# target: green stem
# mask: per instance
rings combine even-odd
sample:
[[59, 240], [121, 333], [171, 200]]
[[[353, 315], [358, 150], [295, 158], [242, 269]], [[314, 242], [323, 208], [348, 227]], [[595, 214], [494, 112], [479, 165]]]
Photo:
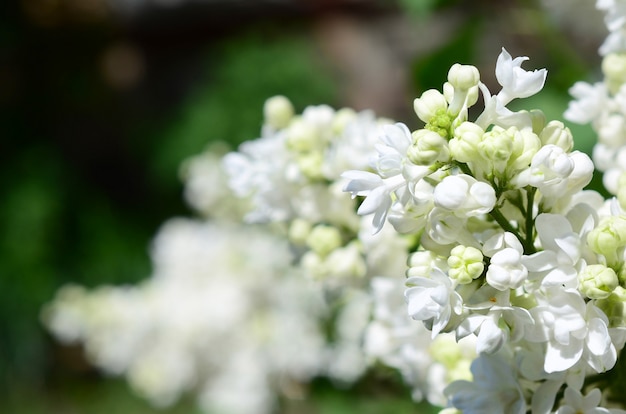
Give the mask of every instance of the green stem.
[[496, 206], [489, 214], [500, 226], [502, 229], [515, 235], [518, 239], [522, 245], [525, 245], [525, 241], [518, 232], [504, 216]]
[[527, 188], [527, 196], [526, 215], [525, 222], [526, 234], [525, 243], [523, 243], [525, 252], [526, 254], [530, 254], [535, 252], [533, 241], [534, 220], [533, 216], [533, 212], [534, 196], [536, 191], [536, 187]]

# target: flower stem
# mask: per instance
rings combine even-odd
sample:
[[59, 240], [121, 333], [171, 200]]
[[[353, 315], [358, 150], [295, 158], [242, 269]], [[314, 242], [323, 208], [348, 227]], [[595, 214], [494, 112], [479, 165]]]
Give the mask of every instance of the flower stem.
[[533, 212], [534, 196], [536, 191], [536, 187], [527, 187], [527, 202], [526, 207], [525, 230], [525, 243], [523, 243], [525, 252], [526, 254], [530, 254], [535, 252], [533, 241], [534, 220], [533, 216]]

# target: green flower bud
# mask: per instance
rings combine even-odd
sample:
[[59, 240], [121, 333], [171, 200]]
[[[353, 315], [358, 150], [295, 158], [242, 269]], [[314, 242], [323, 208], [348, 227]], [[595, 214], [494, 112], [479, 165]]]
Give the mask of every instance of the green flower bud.
[[416, 130], [412, 135], [414, 144], [408, 148], [407, 155], [410, 161], [417, 165], [431, 165], [436, 161], [440, 161], [444, 162], [449, 160], [448, 142], [440, 135], [432, 131], [425, 129]]
[[611, 216], [602, 220], [599, 225], [590, 232], [587, 237], [587, 243], [593, 252], [604, 255], [607, 259], [616, 259], [616, 249], [626, 246], [626, 217], [620, 216]]
[[452, 158], [460, 162], [471, 162], [477, 160], [478, 152], [478, 146], [481, 141], [485, 131], [479, 126], [471, 122], [464, 122], [454, 129], [454, 137], [449, 142], [449, 150]]
[[[484, 134], [482, 140], [478, 145], [478, 153], [484, 158], [496, 164], [506, 163], [512, 154], [513, 148], [514, 130], [505, 130], [501, 127], [495, 126], [492, 130]], [[499, 170], [503, 165], [498, 165]]]
[[433, 116], [440, 111], [446, 112], [448, 104], [443, 94], [437, 90], [432, 89], [424, 92], [420, 97], [414, 100], [414, 109], [419, 119], [428, 124]]
[[607, 298], [598, 300], [595, 302], [596, 306], [606, 314], [609, 320], [609, 328], [618, 327], [626, 327], [626, 290], [618, 285], [615, 289]]
[[591, 299], [604, 299], [608, 297], [619, 284], [617, 275], [613, 269], [600, 264], [595, 264], [589, 265], [578, 275], [578, 288], [582, 294]]
[[336, 227], [321, 224], [316, 226], [315, 226], [307, 238], [307, 244], [311, 250], [321, 257], [326, 257], [329, 253], [338, 248], [342, 245], [342, 240], [340, 232]]
[[278, 95], [270, 98], [266, 100], [263, 109], [265, 123], [270, 126], [276, 129], [281, 129], [288, 126], [294, 114], [294, 109], [292, 104], [286, 97]]
[[458, 245], [452, 249], [447, 261], [449, 266], [448, 274], [451, 279], [456, 280], [461, 284], [468, 284], [481, 275], [484, 269], [483, 256], [480, 250], [473, 247]]
[[507, 134], [513, 136], [513, 147], [511, 155], [507, 164], [507, 167], [514, 171], [525, 169], [529, 167], [534, 156], [538, 152], [542, 145], [540, 138], [528, 128], [526, 128], [520, 131], [516, 127], [512, 127], [507, 130]]

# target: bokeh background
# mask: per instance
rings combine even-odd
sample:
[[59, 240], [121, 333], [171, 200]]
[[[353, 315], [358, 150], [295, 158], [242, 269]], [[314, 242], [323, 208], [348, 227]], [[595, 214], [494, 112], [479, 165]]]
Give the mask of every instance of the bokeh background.
[[[502, 45], [514, 56], [530, 56], [524, 68], [548, 68], [546, 88], [538, 95], [518, 103], [527, 109], [541, 108], [549, 118], [560, 119], [569, 99], [567, 89], [577, 80], [600, 79], [598, 48], [607, 33], [592, 0], [49, 0], [0, 1], [0, 322], [0, 413], [196, 413], [193, 397], [160, 412], [132, 394], [122, 379], [104, 377], [85, 361], [80, 347], [59, 346], [45, 331], [39, 319], [41, 308], [60, 286], [71, 281], [91, 287], [103, 284], [131, 284], [150, 276], [149, 245], [160, 224], [170, 217], [193, 214], [183, 201], [179, 169], [182, 161], [218, 141], [231, 147], [259, 135], [264, 99], [277, 93], [289, 96], [299, 113], [306, 105], [327, 103], [337, 108], [374, 109], [376, 113], [417, 127], [419, 121], [412, 111], [412, 100], [428, 88], [441, 88], [451, 64], [458, 62], [476, 65], [491, 91], [497, 91], [493, 70]], [[410, 402], [409, 394], [394, 384], [364, 380], [351, 389], [337, 390], [325, 383], [314, 384], [307, 399], [284, 404], [285, 413], [426, 413], [427, 407]], [[571, 125], [578, 149], [589, 151], [595, 140], [589, 127]]]

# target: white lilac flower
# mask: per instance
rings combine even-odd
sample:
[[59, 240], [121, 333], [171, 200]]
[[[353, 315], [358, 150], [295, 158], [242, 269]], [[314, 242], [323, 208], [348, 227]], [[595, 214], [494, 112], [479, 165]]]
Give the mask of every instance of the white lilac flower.
[[526, 308], [511, 305], [509, 291], [500, 291], [489, 285], [484, 285], [470, 296], [465, 304], [466, 309], [473, 312], [460, 323], [456, 331], [457, 338], [462, 338], [472, 333], [476, 335], [476, 350], [477, 354], [486, 353], [495, 353], [503, 346], [510, 342], [514, 343], [522, 340], [529, 326], [533, 325], [534, 321]]
[[344, 172], [341, 177], [349, 180], [343, 190], [349, 192], [354, 196], [366, 196], [358, 210], [358, 214], [363, 215], [374, 214], [373, 222], [376, 231], [380, 231], [385, 222], [388, 212], [392, 205], [394, 198], [404, 200], [410, 192], [412, 185], [416, 185], [422, 178], [431, 172], [428, 167], [415, 165], [408, 158], [406, 153], [412, 142], [412, 137], [406, 125], [398, 123], [393, 125], [385, 125], [381, 137], [382, 143], [376, 147], [379, 155], [375, 163], [377, 173], [352, 170]]
[[563, 286], [569, 288], [575, 288], [577, 283], [577, 276], [580, 268], [579, 263], [582, 257], [582, 243], [581, 236], [573, 231], [572, 227], [567, 218], [561, 215], [544, 213], [537, 216], [535, 223], [537, 234], [543, 250], [531, 255], [524, 257], [523, 262], [531, 273], [531, 277], [539, 280], [543, 286]]
[[527, 408], [523, 391], [518, 381], [514, 366], [509, 359], [500, 353], [494, 354], [482, 354], [470, 365], [473, 376], [473, 381], [461, 380], [453, 382], [444, 390], [452, 406], [463, 412], [472, 413], [515, 414], [525, 414]]
[[611, 341], [608, 331], [608, 321], [606, 315], [590, 302], [586, 304], [583, 298], [576, 290], [552, 288], [543, 295], [536, 295], [539, 306], [529, 309], [535, 321], [534, 328], [528, 338], [532, 342], [546, 342], [544, 370], [548, 373], [565, 371], [574, 366], [581, 358], [586, 362], [597, 372], [603, 372], [613, 367], [617, 357], [615, 348]]
[[509, 53], [502, 47], [502, 52], [498, 57], [496, 67], [496, 77], [502, 89], [497, 96], [504, 106], [514, 99], [519, 98], [525, 98], [534, 95], [543, 88], [547, 74], [546, 69], [535, 70], [531, 72], [521, 68], [521, 64], [529, 57], [516, 57], [514, 60]]
[[408, 312], [411, 317], [417, 320], [423, 321], [431, 326], [432, 334], [433, 338], [444, 330], [453, 317], [461, 314], [463, 301], [461, 297], [455, 290], [455, 286], [447, 275], [438, 269], [432, 269], [431, 274], [427, 277], [420, 277], [418, 276], [407, 279], [406, 283], [408, 287], [405, 293], [408, 306]]
[[496, 197], [494, 189], [489, 185], [483, 182], [478, 181], [472, 177], [464, 174], [445, 177], [434, 189], [434, 205], [449, 210], [459, 217], [470, 217], [485, 214], [492, 210], [496, 201]]

